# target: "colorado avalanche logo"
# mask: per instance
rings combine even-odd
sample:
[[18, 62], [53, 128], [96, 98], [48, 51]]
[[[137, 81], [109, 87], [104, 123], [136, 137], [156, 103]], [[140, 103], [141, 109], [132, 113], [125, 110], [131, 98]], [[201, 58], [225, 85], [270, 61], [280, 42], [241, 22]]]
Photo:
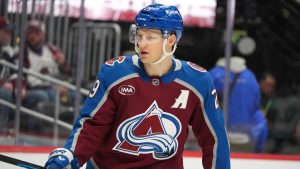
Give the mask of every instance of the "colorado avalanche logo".
[[154, 159], [162, 160], [170, 158], [176, 154], [178, 147], [178, 143], [177, 138], [181, 130], [181, 126], [180, 122], [177, 117], [169, 113], [164, 112], [160, 109], [155, 100], [148, 109], [142, 114], [140, 114], [124, 121], [118, 128], [116, 136], [117, 136], [118, 142], [113, 149], [121, 152], [135, 155], [144, 154], [152, 154]]

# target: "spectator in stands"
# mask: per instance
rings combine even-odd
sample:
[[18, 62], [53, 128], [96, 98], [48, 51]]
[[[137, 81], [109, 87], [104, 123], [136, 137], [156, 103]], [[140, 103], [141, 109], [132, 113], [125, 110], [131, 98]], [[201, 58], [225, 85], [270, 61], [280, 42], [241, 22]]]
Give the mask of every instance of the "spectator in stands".
[[270, 153], [280, 153], [291, 154], [300, 153], [300, 146], [298, 145], [300, 140], [300, 134], [299, 130], [300, 122], [300, 99], [296, 96], [285, 95], [280, 97], [275, 94], [276, 83], [276, 79], [272, 73], [266, 72], [261, 77], [259, 82], [262, 96], [261, 107], [265, 114], [268, 122], [269, 133], [266, 151]]
[[275, 153], [292, 154], [300, 153], [299, 136], [300, 111], [300, 100], [298, 97], [294, 96], [288, 96], [280, 98], [279, 99], [279, 103], [280, 105], [277, 114], [275, 114], [271, 124], [269, 126], [270, 133], [269, 142], [272, 142], [270, 150], [267, 150], [271, 153]]
[[[26, 48], [24, 58], [24, 67], [25, 67], [32, 71], [51, 76], [55, 76], [59, 74], [59, 67], [64, 65], [65, 58], [61, 50], [54, 46], [50, 44], [46, 43], [45, 34], [45, 25], [41, 21], [35, 20], [31, 20], [28, 24], [26, 31]], [[38, 103], [47, 102], [53, 102], [55, 98], [55, 90], [52, 84], [37, 77], [31, 75], [27, 75], [26, 80], [27, 89], [27, 93], [26, 97], [24, 101], [24, 106], [31, 108], [36, 108], [38, 105]]]
[[[260, 89], [257, 81], [255, 76], [252, 71], [247, 68], [245, 59], [240, 57], [231, 57], [230, 64], [230, 82], [228, 104], [228, 113], [227, 118], [228, 132], [229, 140], [236, 141], [234, 136], [238, 136], [238, 134], [244, 135], [245, 137], [242, 142], [247, 142], [254, 146], [252, 151], [258, 152], [262, 152], [264, 148], [265, 143], [267, 136], [267, 124], [262, 112], [260, 110]], [[211, 69], [210, 72], [214, 80], [217, 92], [220, 99], [218, 99], [222, 101], [222, 95], [224, 88], [225, 60], [226, 59], [222, 58], [217, 61], [216, 66]]]
[[[276, 115], [278, 114], [280, 102], [278, 98], [275, 94], [276, 82], [276, 80], [272, 73], [268, 72], [264, 72], [266, 73], [263, 73], [259, 80], [260, 87], [261, 91], [261, 109], [265, 115], [265, 118], [266, 116], [268, 122], [268, 126], [271, 127], [272, 124]], [[271, 134], [273, 133], [269, 133], [269, 137]]]
[[[11, 38], [11, 32], [14, 26], [14, 25], [9, 22], [6, 17], [0, 16], [0, 59], [1, 61], [5, 61], [10, 63], [14, 63], [14, 58], [13, 60], [14, 53], [14, 49], [10, 46]], [[11, 75], [13, 70], [6, 66], [2, 64], [0, 64], [0, 99], [2, 99], [9, 102], [13, 102], [13, 93], [15, 86], [12, 79]], [[0, 130], [4, 128], [8, 121], [9, 117], [9, 116], [12, 111], [8, 106], [0, 104]], [[23, 91], [23, 95], [25, 95], [25, 91]]]

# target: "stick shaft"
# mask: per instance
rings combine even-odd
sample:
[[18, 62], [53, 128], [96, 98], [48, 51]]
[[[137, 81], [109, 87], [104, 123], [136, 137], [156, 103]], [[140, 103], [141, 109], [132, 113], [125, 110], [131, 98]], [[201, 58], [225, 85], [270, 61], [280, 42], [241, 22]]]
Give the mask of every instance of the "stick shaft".
[[1, 161], [11, 164], [25, 168], [30, 169], [45, 169], [45, 167], [41, 166], [28, 162], [21, 160], [11, 157], [0, 154], [0, 161]]

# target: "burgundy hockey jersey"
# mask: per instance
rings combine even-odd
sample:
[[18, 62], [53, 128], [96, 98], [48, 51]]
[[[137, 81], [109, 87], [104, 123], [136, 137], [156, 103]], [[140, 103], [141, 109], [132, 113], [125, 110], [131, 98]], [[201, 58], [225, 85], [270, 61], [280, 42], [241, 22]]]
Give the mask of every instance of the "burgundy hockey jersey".
[[[177, 169], [183, 169], [183, 160], [182, 156], [184, 149], [184, 145], [188, 135], [188, 125], [191, 125], [198, 142], [201, 147], [203, 154], [203, 167], [206, 169], [230, 169], [229, 147], [222, 113], [218, 104], [216, 92], [211, 78], [208, 72], [201, 67], [189, 62], [173, 59], [173, 64], [172, 71], [161, 77], [151, 77], [147, 75], [137, 55], [132, 56], [121, 56], [106, 62], [103, 66], [98, 74], [93, 87], [90, 92], [89, 96], [86, 100], [79, 116], [74, 125], [73, 131], [67, 141], [65, 147], [73, 151], [75, 156], [79, 159], [80, 165], [83, 165], [86, 161], [89, 168], [111, 169], [130, 169], [134, 168], [145, 169], [164, 169], [168, 168]], [[201, 168], [201, 164], [195, 164], [195, 168]]]

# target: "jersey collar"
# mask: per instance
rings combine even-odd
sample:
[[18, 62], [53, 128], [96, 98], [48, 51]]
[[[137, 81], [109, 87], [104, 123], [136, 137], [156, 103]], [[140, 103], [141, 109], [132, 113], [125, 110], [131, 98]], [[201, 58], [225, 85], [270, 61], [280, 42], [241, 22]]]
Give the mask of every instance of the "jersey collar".
[[[167, 84], [171, 82], [176, 78], [176, 74], [178, 70], [181, 70], [182, 65], [180, 60], [172, 58], [172, 70], [166, 74], [161, 77], [158, 78], [165, 84]], [[145, 72], [144, 66], [140, 59], [137, 55], [133, 55], [132, 58], [133, 64], [137, 67], [137, 71], [142, 79], [146, 82], [150, 82], [150, 80], [154, 77], [149, 76], [146, 71]]]

